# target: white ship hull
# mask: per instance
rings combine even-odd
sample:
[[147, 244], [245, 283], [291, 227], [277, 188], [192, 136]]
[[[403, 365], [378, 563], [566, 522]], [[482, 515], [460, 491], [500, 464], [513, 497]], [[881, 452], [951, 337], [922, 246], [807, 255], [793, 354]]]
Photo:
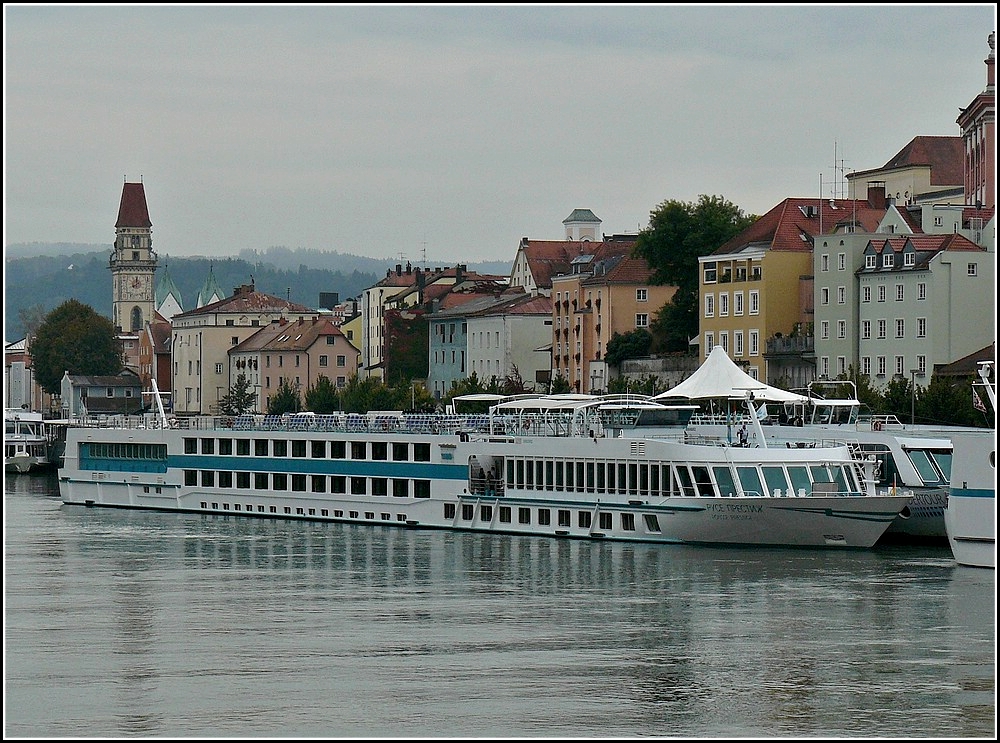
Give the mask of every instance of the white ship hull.
[[[902, 495], [874, 495], [846, 447], [776, 452], [763, 456], [760, 450], [598, 436], [534, 435], [498, 436], [482, 432], [388, 430], [369, 424], [366, 431], [326, 430], [293, 431], [220, 429], [201, 420], [198, 430], [70, 428], [59, 483], [62, 500], [68, 504], [379, 524], [387, 526], [440, 528], [561, 537], [695, 544], [871, 548], [909, 500]], [[769, 486], [780, 475], [788, 485], [776, 497]], [[798, 488], [806, 474], [818, 480]], [[480, 467], [496, 476], [483, 478]]]

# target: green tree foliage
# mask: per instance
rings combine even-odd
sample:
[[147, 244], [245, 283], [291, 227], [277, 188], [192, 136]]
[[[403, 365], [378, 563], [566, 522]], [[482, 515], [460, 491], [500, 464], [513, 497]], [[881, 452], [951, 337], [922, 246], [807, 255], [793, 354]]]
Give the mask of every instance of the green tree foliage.
[[340, 390], [341, 409], [345, 412], [365, 413], [372, 410], [387, 410], [402, 409], [408, 406], [408, 402], [400, 404], [398, 393], [376, 378], [370, 377], [363, 379], [353, 374], [348, 380], [346, 386]]
[[652, 342], [652, 335], [642, 327], [626, 333], [614, 333], [608, 341], [604, 360], [610, 365], [618, 367], [624, 359], [642, 358], [649, 355]]
[[290, 381], [286, 379], [282, 379], [274, 395], [273, 394], [267, 404], [267, 415], [282, 415], [288, 413], [300, 412], [303, 408], [298, 391], [291, 385]]
[[500, 385], [502, 394], [509, 395], [518, 395], [533, 392], [533, 388], [529, 390], [529, 387], [523, 378], [517, 366], [513, 365], [512, 370], [503, 380]]
[[307, 410], [320, 414], [327, 414], [339, 410], [340, 402], [339, 393], [336, 387], [327, 376], [321, 375], [314, 384], [306, 390], [304, 397], [305, 406]]
[[401, 310], [387, 310], [384, 316], [385, 348], [385, 377], [388, 384], [393, 385], [413, 379], [426, 379], [429, 371], [428, 349], [429, 343], [429, 324], [423, 311]]
[[659, 392], [663, 392], [667, 385], [660, 381], [656, 375], [651, 374], [642, 376], [638, 379], [630, 379], [620, 376], [615, 377], [610, 380], [608, 386], [608, 394], [632, 394], [652, 396]]
[[565, 394], [571, 392], [571, 387], [569, 382], [562, 374], [558, 374], [551, 379], [550, 392], [552, 394]]
[[[956, 382], [933, 376], [927, 387], [918, 391], [916, 411], [918, 423], [958, 425], [965, 426], [981, 427], [993, 425], [994, 417], [975, 408], [973, 403], [972, 380], [966, 379]], [[984, 398], [984, 393], [979, 392], [980, 399]]]
[[710, 254], [755, 222], [758, 216], [745, 214], [740, 208], [720, 196], [701, 195], [695, 204], [672, 200], [663, 202], [651, 212], [649, 227], [639, 233], [634, 255], [645, 259], [653, 271], [653, 283], [678, 286], [678, 290], [669, 304], [675, 309], [656, 312], [657, 320], [651, 327], [655, 336], [654, 351], [689, 352], [688, 339], [698, 334], [698, 315], [699, 257]]
[[255, 412], [257, 399], [255, 392], [245, 374], [239, 374], [233, 385], [219, 403], [219, 415], [234, 416]]
[[60, 391], [60, 382], [65, 372], [77, 375], [116, 375], [124, 369], [121, 343], [110, 320], [98, 314], [90, 307], [75, 300], [68, 300], [47, 314], [38, 328], [31, 350], [36, 379], [45, 392], [56, 394]]
[[888, 382], [882, 396], [881, 408], [878, 412], [888, 415], [894, 415], [902, 422], [910, 422], [911, 400], [911, 389], [910, 380], [896, 376]]

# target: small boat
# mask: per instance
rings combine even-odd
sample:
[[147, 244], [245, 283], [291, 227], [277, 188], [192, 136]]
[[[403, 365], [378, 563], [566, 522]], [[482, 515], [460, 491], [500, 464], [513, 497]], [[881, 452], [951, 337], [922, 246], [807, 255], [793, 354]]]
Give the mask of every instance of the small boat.
[[49, 440], [46, 430], [46, 425], [41, 413], [14, 408], [5, 409], [5, 433], [4, 438], [5, 472], [27, 473], [49, 467], [51, 463], [49, 452]]
[[[978, 438], [967, 440], [956, 440], [949, 497], [945, 515], [945, 525], [950, 546], [957, 564], [964, 566], [996, 569], [996, 432], [994, 426], [990, 439]], [[996, 381], [990, 379], [994, 366], [994, 362], [986, 361], [979, 364], [979, 382], [973, 384], [973, 392], [981, 403], [977, 389], [984, 391], [995, 421], [996, 409]]]
[[[846, 446], [759, 450], [685, 441], [685, 421], [694, 407], [577, 395], [537, 395], [497, 401], [484, 413], [417, 414], [394, 411], [309, 416], [307, 422], [268, 416], [167, 418], [163, 413], [123, 421], [116, 427], [69, 427], [58, 485], [64, 504], [191, 512], [223, 517], [280, 518], [585, 539], [683, 544], [831, 548], [872, 548], [908, 501], [905, 496], [875, 493], [873, 458], [859, 457]], [[645, 419], [659, 435], [641, 435]]]

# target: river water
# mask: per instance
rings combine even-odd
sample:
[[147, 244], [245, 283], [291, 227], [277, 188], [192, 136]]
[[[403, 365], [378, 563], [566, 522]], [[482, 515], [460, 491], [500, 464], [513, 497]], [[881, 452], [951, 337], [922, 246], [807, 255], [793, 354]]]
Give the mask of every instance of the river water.
[[691, 548], [216, 516], [184, 515], [62, 505], [54, 475], [6, 475], [4, 497], [5, 737], [995, 737], [996, 699], [995, 571], [955, 566], [947, 546], [881, 546], [868, 551]]

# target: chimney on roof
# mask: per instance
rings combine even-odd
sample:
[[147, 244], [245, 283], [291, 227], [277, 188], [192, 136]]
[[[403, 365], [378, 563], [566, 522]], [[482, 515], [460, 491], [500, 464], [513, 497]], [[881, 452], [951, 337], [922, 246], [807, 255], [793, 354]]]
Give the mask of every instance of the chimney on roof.
[[867, 185], [867, 200], [870, 207], [877, 209], [885, 209], [888, 205], [885, 186], [885, 181], [870, 181]]
[[400, 264], [396, 264], [395, 271], [396, 271], [396, 275], [399, 276], [402, 274], [402, 265]]
[[410, 262], [408, 261], [406, 265], [406, 273], [407, 275], [411, 275], [412, 271], [412, 267]]

